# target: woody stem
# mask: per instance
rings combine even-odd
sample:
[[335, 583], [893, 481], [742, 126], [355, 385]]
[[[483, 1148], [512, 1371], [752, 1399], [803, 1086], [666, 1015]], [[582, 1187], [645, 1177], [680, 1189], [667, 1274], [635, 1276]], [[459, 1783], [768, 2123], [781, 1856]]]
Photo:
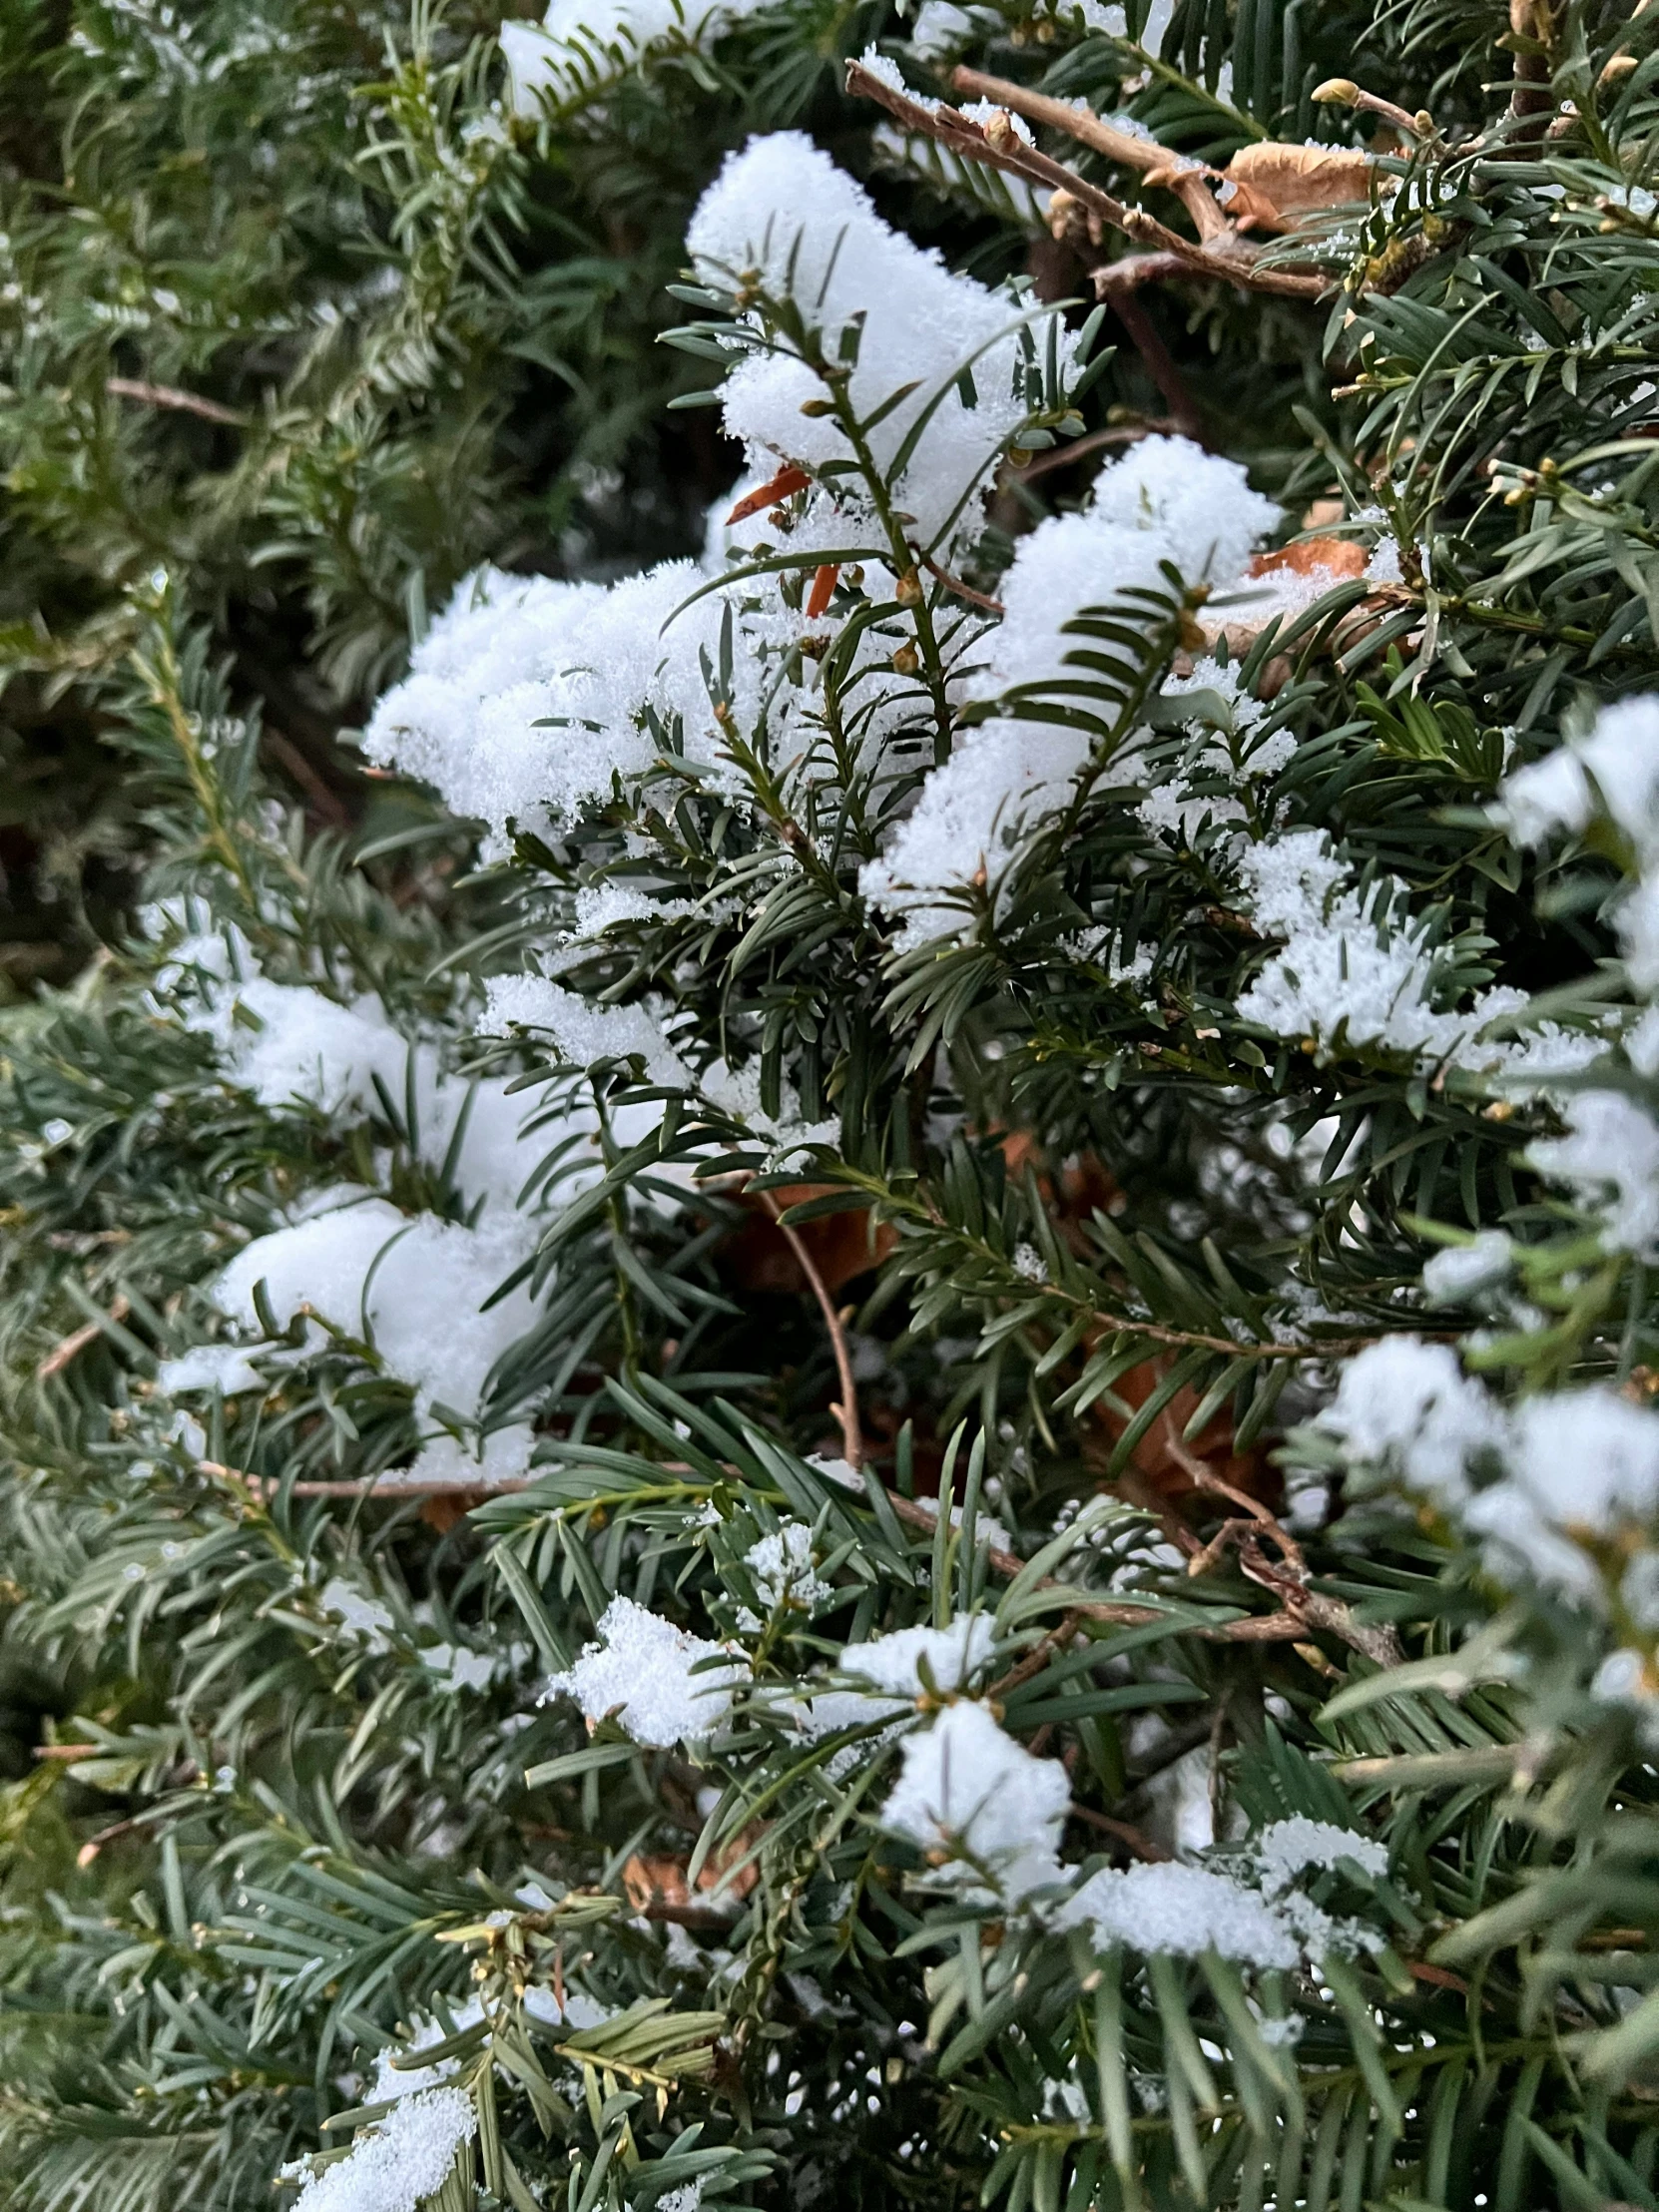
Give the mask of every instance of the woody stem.
[[806, 1242], [789, 1222], [770, 1191], [761, 1193], [764, 1205], [788, 1242], [814, 1292], [829, 1331], [840, 1388], [840, 1401], [831, 1407], [841, 1428], [844, 1458], [856, 1469], [863, 1464], [863, 1447], [850, 1352], [842, 1322], [828, 1288], [811, 1255]]

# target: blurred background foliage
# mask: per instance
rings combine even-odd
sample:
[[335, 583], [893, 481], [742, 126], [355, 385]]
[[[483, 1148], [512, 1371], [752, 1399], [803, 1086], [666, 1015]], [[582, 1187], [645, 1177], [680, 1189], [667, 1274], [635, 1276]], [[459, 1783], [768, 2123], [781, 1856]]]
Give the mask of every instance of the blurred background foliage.
[[[705, 411], [664, 412], [664, 403], [707, 371], [655, 341], [680, 315], [669, 295], [688, 213], [726, 152], [757, 128], [808, 127], [911, 229], [987, 277], [1028, 263], [1045, 291], [1075, 289], [1080, 269], [1017, 220], [994, 183], [914, 167], [872, 138], [875, 112], [843, 98], [837, 61], [903, 25], [887, 0], [797, 0], [748, 19], [709, 52], [684, 51], [605, 86], [603, 99], [538, 125], [507, 113], [489, 0], [378, 6], [371, 0], [0, 0], [0, 995], [65, 981], [118, 930], [148, 844], [141, 809], [107, 743], [111, 688], [135, 637], [134, 591], [165, 570], [182, 620], [211, 625], [236, 709], [262, 703], [266, 767], [323, 828], [362, 821], [371, 794], [335, 737], [358, 721], [456, 580], [478, 563], [600, 577], [700, 545], [706, 508], [737, 468]], [[1215, 155], [1262, 129], [1305, 133], [1314, 82], [1370, 42], [1406, 100], [1474, 110], [1501, 8], [1258, 5], [1249, 26], [1189, 5], [1169, 45], [1186, 70], [1141, 88], [1158, 136]], [[1272, 309], [1215, 286], [1146, 304], [1199, 410], [1271, 480], [1289, 462], [1290, 403], [1330, 411], [1306, 312]], [[1116, 103], [1125, 85], [1124, 48], [1099, 37], [1053, 45], [1054, 21], [1009, 0], [995, 65], [1063, 93]], [[1102, 415], [1162, 411], [1164, 402], [1131, 346], [1099, 390]], [[1255, 57], [1224, 104], [1203, 95], [1235, 42]], [[1010, 527], [1038, 509], [1034, 491], [1007, 504]]]

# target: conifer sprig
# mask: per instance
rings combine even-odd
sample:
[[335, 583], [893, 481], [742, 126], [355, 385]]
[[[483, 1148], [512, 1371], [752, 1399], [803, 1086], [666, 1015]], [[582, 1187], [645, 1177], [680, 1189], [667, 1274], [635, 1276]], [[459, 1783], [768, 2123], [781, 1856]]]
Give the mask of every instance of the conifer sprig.
[[[101, 17], [68, 70], [133, 86], [132, 134], [75, 153], [94, 252], [77, 263], [30, 182], [7, 429], [31, 575], [98, 572], [100, 602], [17, 655], [97, 703], [149, 857], [143, 904], [70, 988], [7, 1013], [0, 1081], [4, 1855], [0, 1860], [0, 2202], [24, 2212], [245, 2206], [279, 2182], [295, 2212], [640, 2212], [798, 2203], [1129, 2209], [1653, 2205], [1656, 1644], [1659, 859], [1648, 297], [1653, 57], [1642, 15], [1580, 0], [1491, 8], [925, 8], [916, 21], [562, 3], [545, 28], [306, 21], [328, 64], [246, 208], [164, 180], [151, 230], [116, 220], [119, 163], [292, 80], [221, 18]], [[678, 270], [676, 338], [746, 459], [698, 558], [630, 425], [680, 371], [635, 372]], [[547, 531], [548, 442], [630, 460], [640, 575]], [[303, 164], [314, 145], [388, 279], [276, 294], [340, 216]], [[855, 161], [861, 91], [904, 126], [867, 143], [895, 189], [880, 210], [794, 124], [807, 113]], [[270, 734], [321, 681], [320, 789], [295, 802]], [[205, 208], [195, 261], [202, 324], [154, 292]], [[145, 344], [90, 310], [144, 279]], [[377, 692], [349, 778], [322, 743]], [[824, 57], [869, 38], [842, 107]]]

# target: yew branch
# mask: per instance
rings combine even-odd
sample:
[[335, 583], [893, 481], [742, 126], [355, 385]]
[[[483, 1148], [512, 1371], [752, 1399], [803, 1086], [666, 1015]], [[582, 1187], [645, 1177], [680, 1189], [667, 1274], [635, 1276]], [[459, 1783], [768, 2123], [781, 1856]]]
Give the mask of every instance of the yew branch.
[[1156, 142], [1122, 131], [1084, 109], [963, 65], [953, 70], [952, 87], [973, 99], [985, 98], [1031, 121], [1063, 133], [1120, 166], [1155, 174], [1181, 200], [1202, 240], [1236, 236], [1208, 187], [1209, 172], [1201, 163], [1187, 165]]
[[1086, 209], [1139, 245], [1172, 256], [1189, 276], [1235, 283], [1243, 288], [1290, 297], [1315, 298], [1328, 290], [1324, 277], [1258, 267], [1232, 229], [1211, 248], [1191, 242], [1139, 208], [1126, 204], [1021, 140], [1006, 122], [994, 141], [984, 128], [949, 106], [931, 108], [895, 90], [854, 61], [847, 64], [847, 91], [873, 100], [912, 133], [931, 138], [959, 156], [1012, 175], [1033, 186], [1067, 192]]

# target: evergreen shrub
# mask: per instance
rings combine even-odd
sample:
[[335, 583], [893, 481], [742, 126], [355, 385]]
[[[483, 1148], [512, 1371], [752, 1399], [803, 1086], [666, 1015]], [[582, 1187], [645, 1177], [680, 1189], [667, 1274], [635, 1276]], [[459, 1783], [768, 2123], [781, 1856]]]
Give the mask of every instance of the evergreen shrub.
[[[43, 379], [11, 526], [101, 578], [86, 628], [39, 652], [95, 715], [143, 838], [144, 896], [74, 982], [13, 1009], [4, 1028], [3, 1484], [0, 2201], [23, 2212], [841, 2208], [1659, 2208], [1659, 507], [1655, 11], [1569, 1], [921, 7], [919, 13], [558, 4], [439, 60], [428, 23], [372, 91], [325, 71], [271, 217], [314, 189], [299, 146], [367, 134], [384, 240], [358, 327], [306, 339], [291, 419], [260, 346], [198, 349], [263, 424], [220, 485], [179, 460], [180, 536], [129, 559], [117, 489], [161, 465], [108, 410], [109, 341], [71, 323], [62, 269], [19, 358], [105, 380], [84, 415], [139, 474], [82, 474]], [[327, 687], [324, 821], [268, 743], [252, 578], [291, 561], [263, 646], [281, 685]], [[530, 275], [513, 240], [659, 161], [684, 179], [598, 269], [552, 245]], [[617, 540], [551, 534], [545, 487], [602, 419], [624, 459]], [[198, 17], [133, 8], [108, 32], [201, 60]], [[226, 76], [279, 60], [222, 16]], [[568, 311], [592, 375], [537, 333]], [[660, 260], [681, 320], [652, 351]]]

